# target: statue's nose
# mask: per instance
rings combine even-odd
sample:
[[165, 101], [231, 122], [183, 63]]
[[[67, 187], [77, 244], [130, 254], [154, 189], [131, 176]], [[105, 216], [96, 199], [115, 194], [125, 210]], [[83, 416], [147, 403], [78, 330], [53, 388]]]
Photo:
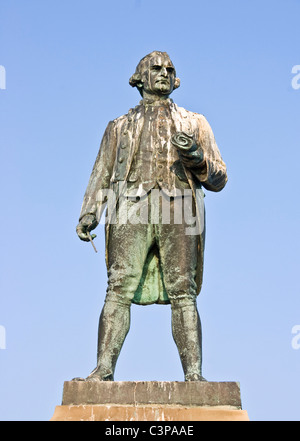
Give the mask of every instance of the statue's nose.
[[162, 76], [167, 77], [167, 69], [164, 67], [162, 67], [161, 70], [161, 72], [160, 72]]

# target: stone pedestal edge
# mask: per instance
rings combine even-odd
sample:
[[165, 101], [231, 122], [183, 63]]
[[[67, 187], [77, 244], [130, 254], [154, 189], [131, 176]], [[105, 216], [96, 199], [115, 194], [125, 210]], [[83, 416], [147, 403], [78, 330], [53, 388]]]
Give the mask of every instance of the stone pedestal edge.
[[107, 405], [62, 405], [56, 407], [53, 416], [50, 421], [142, 421], [165, 421], [169, 422], [176, 421], [249, 421], [247, 411], [226, 406], [202, 407], [195, 407], [151, 405], [145, 406]]

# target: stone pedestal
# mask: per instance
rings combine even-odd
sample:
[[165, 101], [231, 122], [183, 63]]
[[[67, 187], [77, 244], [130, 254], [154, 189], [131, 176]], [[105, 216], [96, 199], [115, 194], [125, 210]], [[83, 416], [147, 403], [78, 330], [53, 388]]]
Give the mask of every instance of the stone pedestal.
[[120, 382], [69, 381], [64, 383], [62, 406], [57, 406], [51, 421], [249, 421], [247, 412], [242, 410], [239, 383], [235, 382], [160, 382], [154, 381]]

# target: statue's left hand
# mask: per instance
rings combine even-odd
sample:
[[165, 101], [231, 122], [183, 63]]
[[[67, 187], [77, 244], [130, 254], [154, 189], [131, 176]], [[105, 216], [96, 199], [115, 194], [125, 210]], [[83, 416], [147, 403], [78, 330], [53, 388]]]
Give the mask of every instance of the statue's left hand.
[[96, 228], [98, 223], [97, 224], [96, 216], [94, 215], [88, 214], [83, 217], [80, 221], [76, 228], [76, 231], [79, 238], [84, 241], [90, 241], [90, 239], [87, 233]]
[[176, 147], [179, 153], [180, 158], [184, 165], [188, 167], [194, 167], [201, 163], [204, 159], [203, 155], [203, 151], [201, 147], [197, 145], [194, 139], [194, 136], [188, 134], [184, 132], [177, 132], [172, 136], [171, 140], [172, 144]]

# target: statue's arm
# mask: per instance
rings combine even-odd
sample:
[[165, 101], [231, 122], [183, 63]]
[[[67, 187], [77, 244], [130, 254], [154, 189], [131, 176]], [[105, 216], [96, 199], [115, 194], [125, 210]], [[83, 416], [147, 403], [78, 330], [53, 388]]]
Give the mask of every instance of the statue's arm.
[[[190, 136], [182, 132], [175, 134], [175, 138], [177, 137], [178, 144], [177, 147], [180, 153], [180, 156], [183, 163], [197, 178], [206, 189], [212, 191], [219, 191], [223, 189], [227, 181], [227, 173], [226, 166], [221, 156], [220, 152], [216, 143], [214, 135], [210, 126], [203, 115], [198, 115], [198, 128], [197, 132]], [[180, 145], [183, 138], [185, 138], [184, 143], [184, 147]], [[172, 141], [174, 144], [174, 136]]]
[[103, 136], [100, 147], [88, 184], [84, 197], [79, 219], [79, 223], [76, 228], [77, 233], [80, 239], [86, 241], [90, 241], [86, 233], [96, 228], [100, 221], [100, 219], [106, 204], [107, 198], [102, 196], [105, 190], [109, 189], [112, 172], [115, 159], [116, 149], [116, 137], [115, 132], [114, 123], [112, 120], [108, 125]]
[[198, 141], [203, 151], [204, 161], [202, 169], [200, 171], [196, 176], [205, 188], [212, 191], [219, 191], [223, 189], [227, 182], [227, 171], [226, 166], [221, 156], [218, 146], [217, 146], [213, 132], [209, 124], [203, 115], [199, 115], [199, 137]]

